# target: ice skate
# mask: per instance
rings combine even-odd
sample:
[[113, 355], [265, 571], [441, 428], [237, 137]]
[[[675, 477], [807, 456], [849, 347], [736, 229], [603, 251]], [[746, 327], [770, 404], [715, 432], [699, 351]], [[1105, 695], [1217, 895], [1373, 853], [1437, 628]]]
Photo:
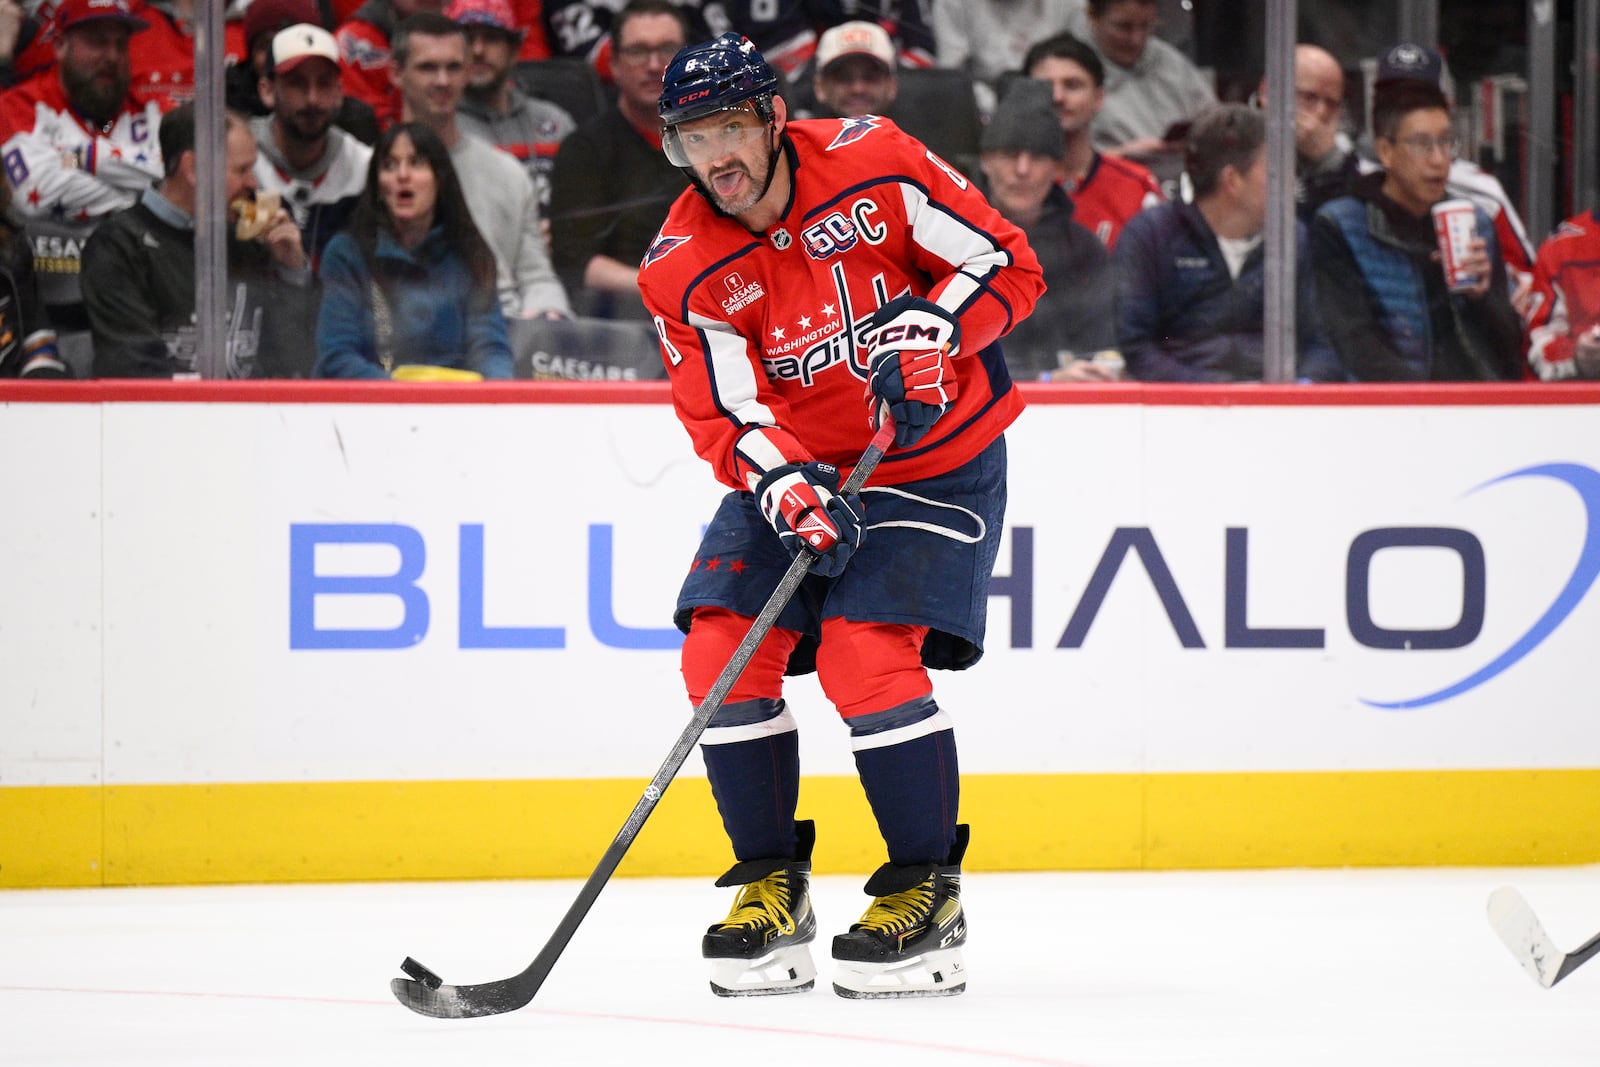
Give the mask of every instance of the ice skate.
[[812, 821], [797, 822], [798, 857], [750, 860], [737, 864], [716, 882], [717, 886], [742, 886], [728, 917], [708, 929], [702, 943], [702, 955], [711, 962], [711, 990], [719, 996], [750, 996], [803, 992], [814, 987], [816, 972], [808, 944], [815, 939], [816, 925], [809, 894], [810, 862], [815, 833]]
[[865, 891], [877, 897], [850, 931], [834, 938], [832, 954], [837, 963], [833, 990], [840, 996], [853, 999], [879, 999], [955, 995], [964, 992], [966, 981], [962, 952], [967, 930], [960, 897], [960, 863], [968, 843], [968, 826], [958, 826], [956, 843], [945, 864], [908, 867], [882, 866], [869, 881]]

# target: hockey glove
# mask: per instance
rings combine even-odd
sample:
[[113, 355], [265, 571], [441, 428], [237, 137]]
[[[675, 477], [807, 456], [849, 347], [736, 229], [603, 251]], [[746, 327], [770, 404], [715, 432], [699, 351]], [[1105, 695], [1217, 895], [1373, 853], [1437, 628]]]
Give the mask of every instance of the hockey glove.
[[826, 577], [838, 576], [861, 541], [863, 515], [859, 496], [838, 496], [839, 477], [837, 468], [824, 462], [784, 465], [767, 473], [757, 485], [756, 495], [763, 514], [792, 554], [797, 556], [803, 543], [819, 556], [810, 568], [810, 572]]
[[881, 424], [881, 405], [886, 403], [896, 425], [895, 444], [901, 449], [916, 444], [957, 397], [957, 383], [953, 359], [959, 353], [960, 325], [950, 313], [925, 298], [904, 295], [888, 302], [873, 315], [869, 335], [867, 400], [871, 425], [875, 432]]

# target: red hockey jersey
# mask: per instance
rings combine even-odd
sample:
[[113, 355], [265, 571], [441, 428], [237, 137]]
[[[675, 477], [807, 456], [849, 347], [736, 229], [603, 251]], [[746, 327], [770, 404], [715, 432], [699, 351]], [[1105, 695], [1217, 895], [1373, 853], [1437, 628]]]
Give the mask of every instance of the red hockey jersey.
[[824, 460], [847, 472], [871, 438], [864, 392], [868, 371], [861, 335], [876, 308], [907, 292], [933, 300], [959, 317], [962, 327], [956, 400], [923, 440], [908, 451], [890, 451], [872, 479], [879, 484], [918, 480], [951, 470], [974, 457], [1006, 428], [1023, 407], [995, 341], [1031, 312], [1044, 287], [1041, 268], [1022, 231], [1004, 219], [961, 174], [883, 117], [790, 121], [785, 130], [795, 186], [781, 219], [763, 234], [753, 234], [690, 188], [676, 202], [641, 266], [639, 286], [657, 327], [678, 416], [719, 480], [735, 488], [752, 489], [761, 472], [793, 461]]
[[[341, 24], [335, 35], [340, 54], [341, 82], [345, 93], [371, 106], [381, 128], [386, 129], [400, 119], [402, 108], [400, 93], [390, 78], [390, 32], [386, 25], [363, 18], [352, 17]], [[384, 21], [382, 11], [373, 11], [373, 17]]]
[[1126, 222], [1145, 208], [1164, 202], [1165, 198], [1158, 181], [1148, 169], [1130, 160], [1097, 152], [1089, 170], [1080, 181], [1067, 180], [1063, 185], [1074, 205], [1074, 220], [1094, 233], [1108, 249], [1113, 248]]
[[1541, 246], [1535, 263], [1533, 300], [1528, 310], [1529, 362], [1540, 379], [1547, 381], [1567, 380], [1576, 376], [1573, 358], [1576, 339], [1589, 330], [1600, 327], [1600, 208], [1566, 219]]
[[[149, 28], [134, 33], [129, 39], [130, 87], [158, 99], [164, 111], [192, 99], [195, 86], [193, 28], [180, 25], [172, 14], [135, 0], [131, 13], [147, 22]], [[13, 58], [13, 76], [18, 84], [54, 67], [57, 39], [49, 24], [56, 5], [52, 0], [45, 0], [34, 12], [42, 25]], [[247, 54], [242, 18], [231, 18], [224, 23], [224, 53], [228, 63], [245, 61]]]

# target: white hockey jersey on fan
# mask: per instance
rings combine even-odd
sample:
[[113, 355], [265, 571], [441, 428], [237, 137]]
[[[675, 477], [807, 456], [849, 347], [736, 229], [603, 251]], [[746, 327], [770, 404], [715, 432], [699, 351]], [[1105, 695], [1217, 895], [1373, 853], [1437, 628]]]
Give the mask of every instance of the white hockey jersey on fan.
[[58, 77], [53, 73], [26, 82], [0, 97], [0, 129], [8, 134], [0, 149], [16, 210], [25, 217], [52, 217], [61, 221], [91, 224], [111, 212], [132, 205], [142, 190], [164, 174], [157, 136], [161, 113], [158, 102], [131, 91], [116, 118], [97, 129], [84, 121], [70, 105]]
[[104, 216], [134, 204], [142, 190], [164, 174], [157, 134], [162, 111], [158, 102], [135, 91], [127, 94], [115, 119], [98, 128], [89, 124], [70, 105], [57, 72], [51, 70], [0, 95], [0, 153], [10, 187], [13, 211], [26, 222], [40, 296], [59, 330], [87, 330], [78, 282], [83, 244]]

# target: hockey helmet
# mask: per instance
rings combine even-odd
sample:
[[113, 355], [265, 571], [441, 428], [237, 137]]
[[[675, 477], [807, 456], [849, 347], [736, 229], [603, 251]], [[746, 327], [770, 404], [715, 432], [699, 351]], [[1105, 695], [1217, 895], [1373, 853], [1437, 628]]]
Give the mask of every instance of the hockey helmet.
[[740, 34], [728, 32], [712, 40], [681, 49], [665, 69], [658, 108], [663, 127], [663, 141], [668, 157], [676, 166], [689, 166], [689, 160], [676, 135], [675, 126], [753, 102], [756, 114], [766, 123], [773, 121], [772, 97], [779, 87], [779, 77], [751, 42]]

